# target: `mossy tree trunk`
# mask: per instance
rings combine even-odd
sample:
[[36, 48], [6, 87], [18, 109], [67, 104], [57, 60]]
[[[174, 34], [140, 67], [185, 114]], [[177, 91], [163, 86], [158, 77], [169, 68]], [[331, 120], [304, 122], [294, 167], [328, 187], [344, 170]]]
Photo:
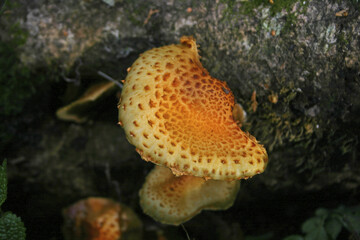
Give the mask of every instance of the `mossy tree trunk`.
[[[14, 185], [22, 188], [23, 194], [31, 199], [30, 203], [39, 206], [41, 210], [59, 208], [81, 197], [93, 195], [109, 195], [122, 200], [137, 208], [137, 192], [147, 171], [152, 167], [143, 163], [126, 140], [121, 129], [116, 126], [117, 121], [116, 96], [110, 97], [104, 106], [93, 110], [91, 121], [83, 125], [61, 122], [55, 118], [55, 110], [78, 96], [88, 85], [101, 79], [97, 72], [102, 71], [116, 79], [124, 79], [127, 69], [141, 52], [153, 47], [177, 42], [182, 35], [193, 35], [200, 46], [201, 61], [213, 76], [228, 83], [238, 101], [248, 113], [244, 129], [256, 137], [268, 150], [270, 162], [265, 173], [247, 181], [243, 186], [242, 201], [271, 198], [278, 193], [280, 199], [291, 192], [297, 196], [327, 192], [336, 195], [332, 204], [343, 196], [350, 196], [348, 204], [353, 202], [360, 184], [359, 147], [360, 125], [360, 4], [356, 1], [277, 1], [273, 4], [267, 1], [237, 1], [231, 0], [209, 1], [143, 1], [115, 0], [113, 6], [103, 1], [34, 1], [16, 0], [8, 3], [0, 19], [0, 47], [17, 40], [12, 50], [16, 56], [15, 69], [26, 69], [25, 76], [15, 74], [0, 76], [0, 81], [4, 87], [10, 78], [18, 87], [5, 88], [1, 90], [3, 96], [14, 96], [22, 94], [15, 102], [9, 101], [0, 106], [21, 106], [20, 110], [0, 114], [5, 119], [0, 127], [3, 131], [3, 156], [7, 157]], [[37, 194], [41, 193], [46, 197], [40, 202], [33, 199], [32, 193]], [[243, 205], [239, 201], [237, 210], [241, 211]], [[134, 179], [134, 172], [143, 178]], [[24, 87], [33, 91], [24, 93]]]

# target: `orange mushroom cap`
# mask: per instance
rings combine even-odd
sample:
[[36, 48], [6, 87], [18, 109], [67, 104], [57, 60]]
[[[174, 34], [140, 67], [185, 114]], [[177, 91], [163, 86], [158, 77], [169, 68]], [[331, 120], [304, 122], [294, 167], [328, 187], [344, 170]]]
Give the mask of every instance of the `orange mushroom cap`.
[[230, 180], [247, 178], [264, 171], [268, 161], [268, 157], [265, 148], [257, 142], [255, 138], [242, 131], [233, 119], [232, 111], [235, 103], [233, 94], [226, 83], [210, 76], [208, 72], [200, 63], [195, 40], [191, 37], [181, 37], [181, 44], [165, 46], [148, 50], [139, 57], [131, 67], [125, 80], [119, 105], [119, 124], [123, 126], [129, 142], [136, 146], [138, 152], [144, 160], [169, 167], [177, 175], [193, 175], [209, 179]]
[[77, 202], [62, 211], [65, 220], [65, 224], [63, 229], [65, 240], [112, 240], [129, 239], [125, 237], [131, 236], [131, 239], [142, 239], [142, 223], [131, 209], [121, 204], [109, 199], [96, 197], [89, 197], [91, 198], [84, 199]]
[[148, 175], [144, 184], [139, 193], [140, 197], [140, 204], [144, 212], [156, 220], [166, 224], [178, 225], [189, 220], [204, 209], [211, 210], [223, 210], [232, 206], [238, 192], [240, 185], [240, 181], [228, 181], [210, 180], [206, 181], [203, 177], [185, 176], [175, 177], [168, 168], [160, 166], [156, 166]]

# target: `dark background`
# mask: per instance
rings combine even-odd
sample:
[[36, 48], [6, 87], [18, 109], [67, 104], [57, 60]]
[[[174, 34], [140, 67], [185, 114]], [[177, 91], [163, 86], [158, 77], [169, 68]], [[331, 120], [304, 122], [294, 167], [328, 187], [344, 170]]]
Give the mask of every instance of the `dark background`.
[[[273, 4], [267, 1], [254, 1], [244, 2], [232, 0], [206, 1], [138, 1], [116, 0], [112, 6], [104, 1], [16, 0], [7, 2], [0, 16], [0, 157], [8, 160], [9, 196], [2, 209], [12, 211], [22, 218], [27, 228], [28, 239], [62, 239], [62, 222], [61, 209], [80, 199], [90, 196], [101, 196], [116, 199], [132, 208], [144, 222], [144, 239], [157, 239], [157, 233], [163, 231], [167, 239], [187, 239], [184, 230], [180, 227], [161, 225], [142, 213], [138, 203], [138, 192], [146, 175], [152, 169], [152, 164], [144, 162], [127, 141], [122, 130], [117, 124], [117, 103], [120, 90], [115, 90], [106, 98], [95, 104], [84, 113], [89, 120], [82, 124], [62, 121], [56, 118], [55, 111], [78, 98], [90, 85], [103, 80], [96, 72], [101, 71], [118, 80], [125, 79], [127, 69], [142, 51], [155, 47], [178, 42], [181, 35], [193, 35], [200, 46], [201, 60], [212, 76], [227, 82], [234, 94], [237, 102], [242, 104], [248, 115], [243, 128], [256, 137], [267, 148], [270, 163], [263, 174], [243, 182], [239, 195], [233, 207], [225, 211], [205, 211], [184, 224], [192, 239], [242, 239], [246, 236], [264, 235], [264, 239], [279, 239], [292, 234], [301, 234], [301, 224], [314, 215], [317, 208], [335, 209], [341, 205], [350, 207], [359, 205], [360, 170], [359, 165], [360, 63], [360, 23], [358, 1], [277, 1]], [[339, 236], [345, 239], [352, 234], [344, 229]], [[347, 16], [335, 16], [341, 10], [346, 10]], [[257, 104], [254, 109], [254, 91]], [[151, 15], [149, 10], [158, 10]]]

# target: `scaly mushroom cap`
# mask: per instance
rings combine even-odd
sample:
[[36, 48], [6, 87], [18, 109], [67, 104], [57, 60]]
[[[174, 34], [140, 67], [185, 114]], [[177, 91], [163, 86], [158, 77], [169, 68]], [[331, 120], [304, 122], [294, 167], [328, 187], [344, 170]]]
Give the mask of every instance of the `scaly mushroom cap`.
[[68, 240], [117, 240], [124, 239], [124, 235], [128, 237], [130, 235], [134, 237], [131, 239], [141, 239], [141, 233], [142, 223], [131, 209], [121, 204], [105, 198], [92, 197], [78, 201], [67, 208], [63, 210], [63, 214], [65, 222], [63, 230], [64, 232], [64, 238]]
[[234, 106], [234, 97], [227, 84], [210, 76], [205, 68], [200, 63], [195, 40], [190, 37], [182, 37], [179, 45], [171, 45], [149, 50], [142, 54], [131, 67], [125, 80], [119, 105], [119, 124], [123, 126], [129, 142], [136, 146], [138, 152], [144, 160], [169, 167], [177, 175], [191, 175], [213, 179], [228, 180], [247, 178], [264, 171], [268, 161], [267, 153], [263, 146], [258, 143], [255, 138], [244, 132], [238, 127], [232, 116], [232, 110]]
[[144, 212], [156, 220], [166, 224], [178, 225], [190, 219], [204, 209], [213, 210], [223, 210], [232, 206], [240, 186], [240, 181], [228, 181], [210, 180], [206, 181], [203, 177], [185, 176], [175, 177], [168, 168], [160, 166], [156, 166], [149, 174], [140, 192], [140, 204]]

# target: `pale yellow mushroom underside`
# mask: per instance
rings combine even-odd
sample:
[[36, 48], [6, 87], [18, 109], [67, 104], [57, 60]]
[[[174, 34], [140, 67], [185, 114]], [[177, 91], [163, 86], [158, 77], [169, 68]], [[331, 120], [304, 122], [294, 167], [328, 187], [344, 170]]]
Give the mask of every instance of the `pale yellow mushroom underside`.
[[203, 210], [224, 210], [232, 206], [240, 186], [240, 181], [232, 181], [206, 180], [203, 178], [191, 176], [182, 176], [178, 177], [174, 176], [170, 170], [166, 167], [156, 166], [149, 174], [140, 192], [140, 204], [144, 212], [156, 220], [165, 224], [178, 225], [187, 221]]

